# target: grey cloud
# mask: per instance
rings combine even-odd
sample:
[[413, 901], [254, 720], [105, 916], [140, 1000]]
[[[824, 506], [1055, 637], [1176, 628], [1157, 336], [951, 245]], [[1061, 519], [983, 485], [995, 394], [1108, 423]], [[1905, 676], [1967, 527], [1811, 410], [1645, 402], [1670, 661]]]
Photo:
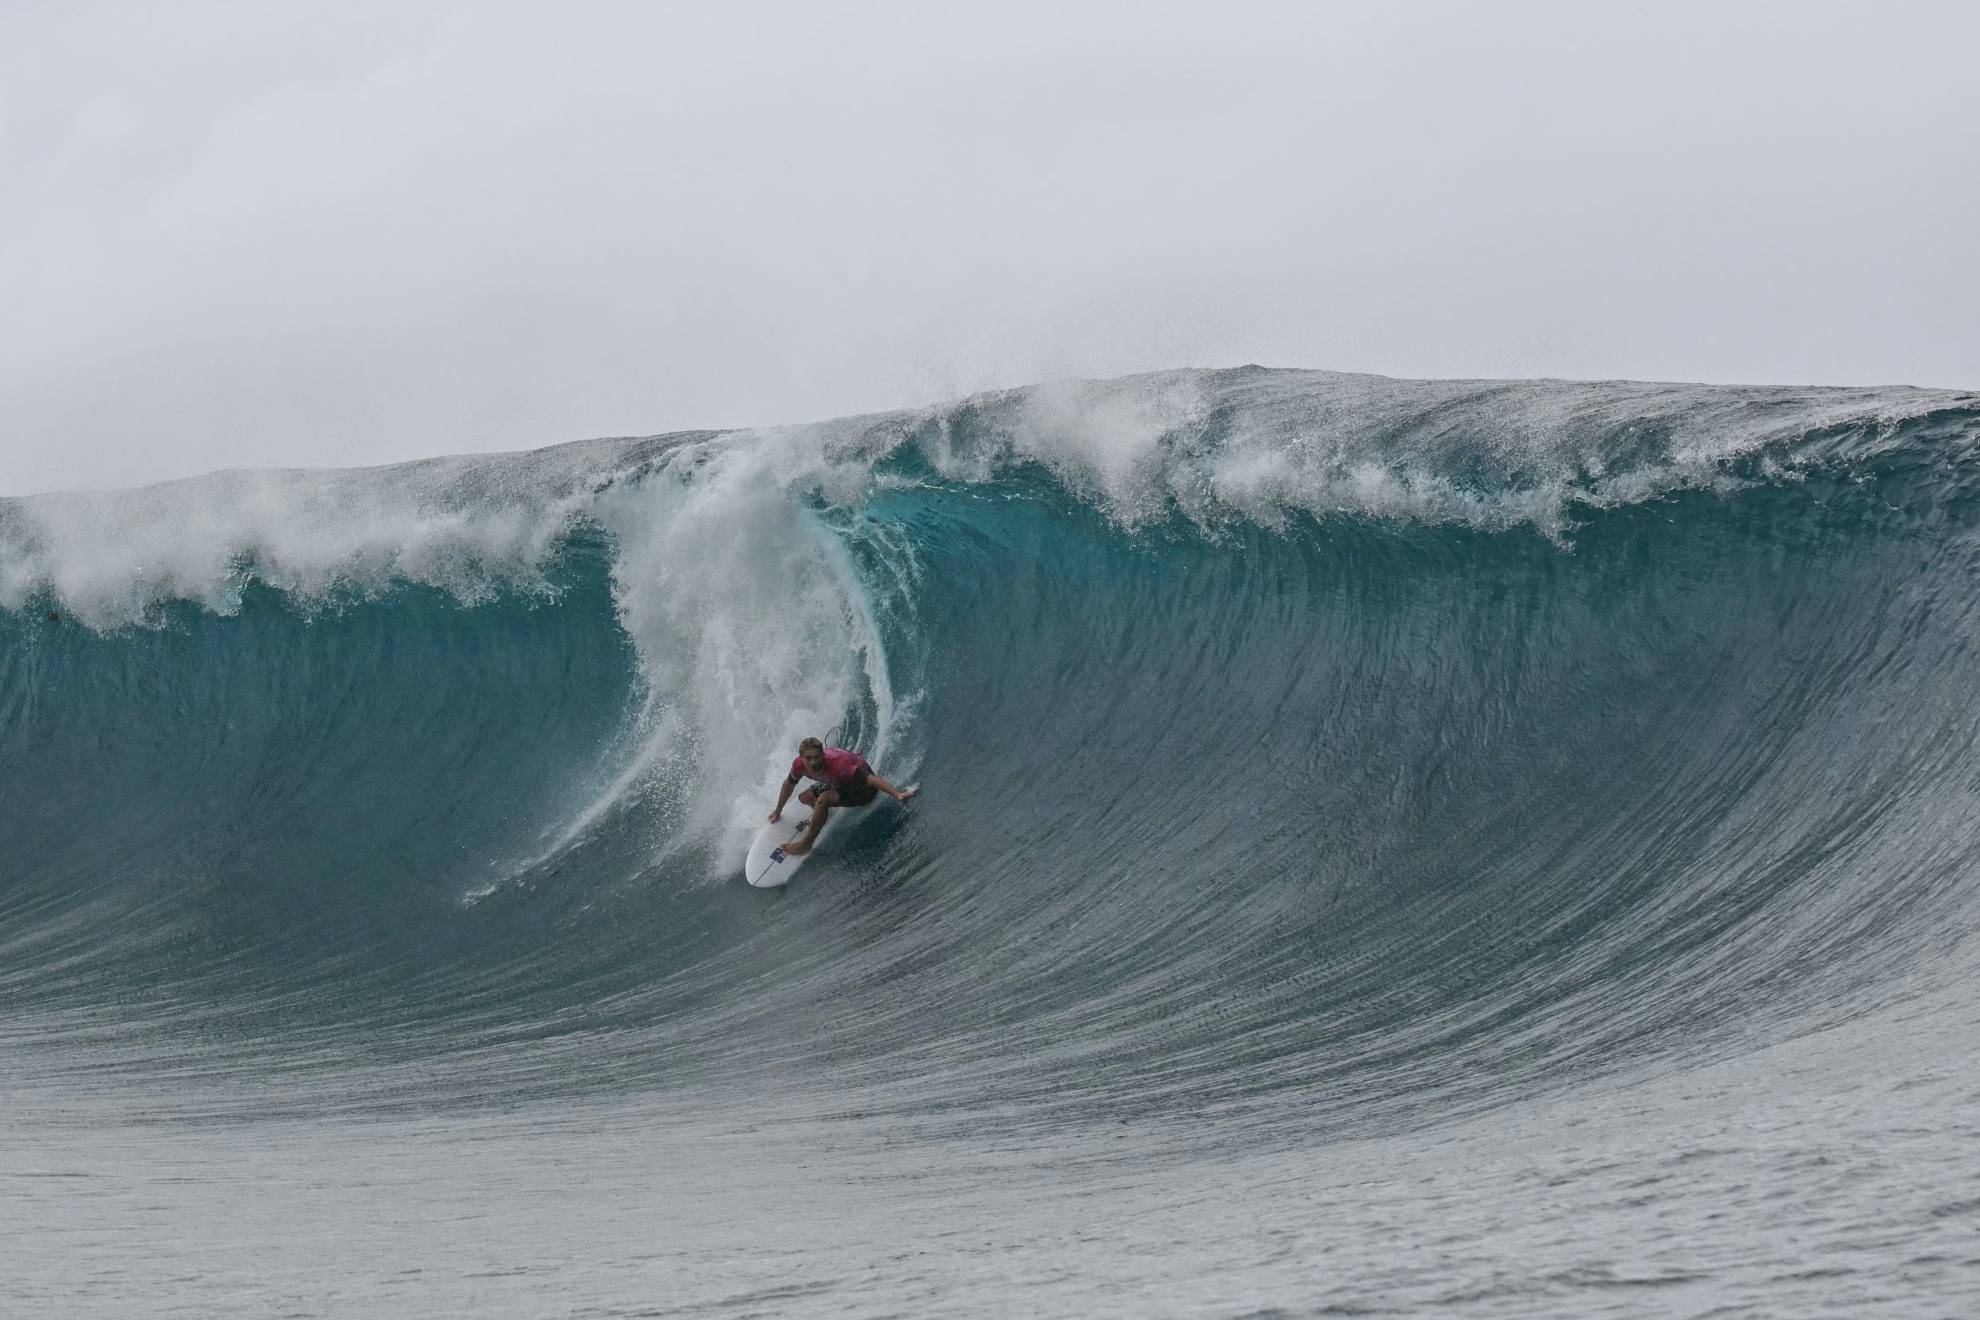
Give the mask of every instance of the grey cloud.
[[0, 491], [128, 484], [220, 466], [330, 465], [698, 426], [802, 420], [1044, 377], [1250, 361], [1424, 375], [1536, 375], [1959, 385], [1980, 384], [1980, 269], [1969, 234], [1980, 193], [1980, 95], [1966, 65], [1980, 21], [1956, 6], [655, 5], [242, 5], [198, 1], [170, 6], [9, 6], [0, 38]]

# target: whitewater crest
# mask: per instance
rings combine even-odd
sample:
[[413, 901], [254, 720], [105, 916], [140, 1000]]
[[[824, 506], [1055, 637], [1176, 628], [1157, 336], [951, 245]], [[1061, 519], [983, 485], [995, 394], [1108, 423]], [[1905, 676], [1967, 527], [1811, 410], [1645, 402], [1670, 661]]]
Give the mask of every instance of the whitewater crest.
[[[876, 490], [927, 480], [987, 486], [1036, 468], [1128, 529], [1180, 515], [1209, 530], [1242, 519], [1279, 529], [1291, 515], [1368, 517], [1504, 529], [1526, 524], [1557, 538], [1569, 525], [1572, 509], [1642, 502], [1682, 488], [1731, 489], [1841, 457], [1860, 463], [1914, 420], [1980, 407], [1980, 396], [1910, 389], [1798, 390], [1604, 382], [1409, 381], [1338, 373], [1240, 368], [1058, 383], [994, 392], [931, 408], [852, 417], [805, 426], [577, 442], [534, 451], [433, 459], [369, 469], [229, 471], [127, 491], [52, 494], [0, 500], [0, 608], [22, 610], [44, 596], [97, 630], [143, 623], [162, 601], [185, 600], [222, 615], [239, 609], [242, 586], [257, 580], [312, 608], [404, 583], [429, 584], [471, 604], [502, 588], [553, 594], [543, 569], [575, 524], [587, 519], [669, 561], [648, 566], [679, 588], [678, 556], [698, 555], [742, 585], [819, 547], [790, 506], [854, 509]], [[704, 517], [733, 530], [725, 537], [650, 524]], [[629, 562], [627, 595], [640, 596]]]

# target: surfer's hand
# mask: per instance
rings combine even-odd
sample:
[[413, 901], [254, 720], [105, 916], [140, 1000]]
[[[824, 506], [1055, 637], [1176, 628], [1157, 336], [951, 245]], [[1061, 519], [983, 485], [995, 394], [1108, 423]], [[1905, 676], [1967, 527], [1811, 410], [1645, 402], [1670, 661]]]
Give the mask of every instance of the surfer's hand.
[[779, 822], [781, 815], [781, 808], [773, 811], [769, 814], [768, 821], [773, 824]]

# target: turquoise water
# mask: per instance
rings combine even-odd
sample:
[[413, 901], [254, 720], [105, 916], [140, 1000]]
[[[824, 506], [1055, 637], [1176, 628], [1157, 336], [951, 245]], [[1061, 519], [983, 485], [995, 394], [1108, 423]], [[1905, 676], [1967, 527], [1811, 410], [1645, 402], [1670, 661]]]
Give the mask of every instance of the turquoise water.
[[[0, 1227], [19, 1247], [0, 1287], [9, 1314], [1687, 1314], [1960, 1314], [1977, 1296], [1974, 1037], [1976, 505], [1980, 399], [1967, 394], [1539, 382], [1422, 382], [1250, 368], [1036, 388], [811, 427], [610, 441], [363, 471], [230, 473], [118, 494], [0, 501], [0, 1092]], [[867, 812], [785, 892], [748, 890], [737, 869], [799, 736], [833, 731], [923, 798]]]

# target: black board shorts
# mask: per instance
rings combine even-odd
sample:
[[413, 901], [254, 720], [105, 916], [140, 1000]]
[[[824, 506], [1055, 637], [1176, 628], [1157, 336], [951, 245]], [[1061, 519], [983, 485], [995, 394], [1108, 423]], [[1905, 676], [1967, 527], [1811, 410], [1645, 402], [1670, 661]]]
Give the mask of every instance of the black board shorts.
[[869, 805], [876, 800], [879, 790], [871, 781], [871, 769], [861, 768], [851, 783], [809, 783], [805, 788], [819, 792], [829, 789], [837, 790], [838, 805], [856, 807]]
[[870, 782], [870, 772], [862, 769], [851, 784], [833, 785], [837, 789], [840, 805], [855, 807], [859, 807], [871, 804], [878, 797], [878, 788]]

